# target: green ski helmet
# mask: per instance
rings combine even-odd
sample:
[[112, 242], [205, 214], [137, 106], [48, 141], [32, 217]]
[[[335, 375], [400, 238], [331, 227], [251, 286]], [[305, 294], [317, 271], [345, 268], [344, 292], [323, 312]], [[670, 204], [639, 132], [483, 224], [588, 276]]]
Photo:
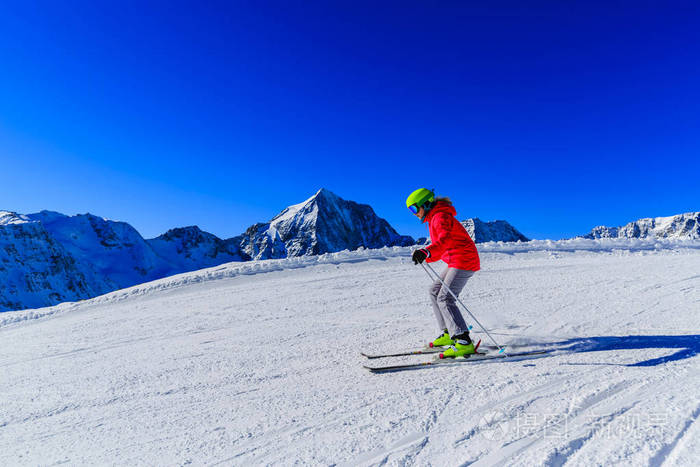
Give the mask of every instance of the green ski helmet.
[[412, 213], [416, 214], [420, 209], [423, 206], [427, 203], [432, 203], [435, 199], [435, 195], [433, 191], [425, 188], [421, 188], [412, 192], [408, 197], [406, 201], [406, 206]]

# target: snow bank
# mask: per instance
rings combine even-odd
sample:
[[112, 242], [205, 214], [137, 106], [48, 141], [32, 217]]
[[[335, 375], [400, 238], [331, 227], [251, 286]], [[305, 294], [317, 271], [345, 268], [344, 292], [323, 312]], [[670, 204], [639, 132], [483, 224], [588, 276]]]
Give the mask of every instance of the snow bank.
[[482, 252], [509, 253], [539, 251], [605, 251], [609, 252], [622, 250], [631, 251], [665, 250], [686, 249], [700, 249], [700, 240], [692, 240], [661, 238], [603, 238], [599, 239], [573, 238], [562, 240], [533, 240], [526, 242], [487, 242], [478, 244], [477, 249]]

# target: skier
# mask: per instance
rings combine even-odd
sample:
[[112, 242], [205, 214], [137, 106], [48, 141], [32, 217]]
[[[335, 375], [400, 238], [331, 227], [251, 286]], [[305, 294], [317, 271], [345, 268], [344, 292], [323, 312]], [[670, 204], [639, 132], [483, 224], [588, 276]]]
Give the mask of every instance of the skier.
[[[425, 261], [432, 263], [442, 259], [449, 266], [440, 274], [443, 281], [457, 297], [468, 281], [480, 267], [480, 261], [475, 244], [462, 224], [455, 218], [456, 211], [448, 197], [436, 198], [434, 192], [425, 188], [420, 188], [409, 195], [406, 201], [406, 205], [410, 211], [424, 223], [428, 223], [431, 245], [413, 252], [412, 259], [416, 265]], [[440, 281], [436, 280], [430, 287], [430, 296], [434, 312], [442, 333], [439, 337], [429, 344], [430, 347], [449, 346], [440, 357], [453, 358], [475, 353], [475, 347], [470, 337], [467, 325], [453, 297]]]

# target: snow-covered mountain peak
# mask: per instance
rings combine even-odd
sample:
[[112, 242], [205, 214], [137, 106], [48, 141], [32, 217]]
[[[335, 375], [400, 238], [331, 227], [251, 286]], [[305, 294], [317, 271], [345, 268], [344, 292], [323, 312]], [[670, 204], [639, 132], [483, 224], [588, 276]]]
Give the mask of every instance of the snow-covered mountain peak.
[[307, 216], [313, 213], [315, 203], [317, 199], [317, 195], [315, 195], [301, 203], [289, 206], [281, 212], [270, 221], [270, 224], [281, 224], [290, 222], [299, 216]]
[[188, 226], [180, 228], [171, 229], [161, 236], [146, 241], [160, 258], [170, 264], [172, 271], [189, 271], [228, 262], [247, 260], [249, 257], [241, 253], [239, 244], [240, 236], [227, 240], [223, 240], [212, 234], [202, 230], [197, 226]]
[[329, 202], [333, 202], [344, 201], [339, 196], [329, 190], [325, 188], [320, 188], [311, 199], [324, 200]]
[[288, 207], [270, 221], [271, 235], [276, 231], [283, 230], [293, 225], [302, 226], [313, 228], [317, 223], [319, 218], [319, 214], [334, 216], [340, 215], [350, 228], [351, 219], [344, 204], [348, 202], [339, 197], [325, 188], [321, 188], [312, 196], [303, 202]]
[[27, 216], [19, 214], [15, 212], [7, 211], [0, 211], [0, 225], [23, 224], [31, 221]]
[[46, 210], [43, 210], [37, 213], [32, 213], [25, 216], [33, 221], [46, 222], [53, 222], [61, 220], [69, 219], [69, 216], [58, 212]]
[[320, 204], [330, 205], [334, 204], [337, 205], [342, 199], [325, 188], [321, 188], [311, 197], [300, 203], [293, 205], [287, 207], [270, 221], [271, 225], [283, 224], [295, 219], [299, 216], [305, 216], [304, 222], [309, 223], [315, 220], [318, 214], [318, 208]]
[[370, 206], [343, 199], [325, 188], [322, 188], [304, 202], [287, 207], [267, 224], [256, 224], [245, 233], [242, 246], [245, 252], [255, 259], [280, 258], [286, 256], [297, 256], [358, 249], [359, 247], [374, 248], [384, 246], [411, 244], [413, 239], [399, 235], [384, 219], [379, 218]]
[[43, 223], [29, 216], [3, 210], [0, 214], [0, 285], [0, 311], [44, 306], [68, 300], [76, 300], [90, 297], [110, 290], [96, 281], [91, 267], [82, 267], [62, 244], [56, 240]]
[[201, 230], [198, 226], [194, 225], [195, 226], [189, 226], [174, 228], [169, 230], [157, 238], [161, 238], [165, 240], [184, 239], [193, 240], [191, 239], [206, 238], [216, 238], [216, 236], [210, 233]]
[[584, 236], [586, 238], [643, 238], [650, 237], [663, 238], [696, 239], [700, 239], [700, 212], [690, 212], [672, 216], [640, 219], [619, 227], [614, 227], [598, 226], [592, 229], [590, 233]]
[[311, 197], [305, 202], [307, 202], [311, 201], [315, 199], [323, 198], [330, 199], [342, 199], [334, 193], [327, 189], [322, 187]]
[[462, 221], [462, 224], [475, 242], [480, 243], [492, 241], [511, 242], [526, 242], [530, 240], [506, 221], [500, 220], [485, 222], [477, 218], [470, 218]]

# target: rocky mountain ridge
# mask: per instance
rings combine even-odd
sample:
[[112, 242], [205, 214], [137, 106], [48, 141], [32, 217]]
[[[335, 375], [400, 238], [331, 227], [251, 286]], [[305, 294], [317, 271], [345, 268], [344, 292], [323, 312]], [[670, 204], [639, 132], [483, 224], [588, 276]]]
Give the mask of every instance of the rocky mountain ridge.
[[612, 227], [600, 226], [593, 228], [589, 234], [582, 236], [585, 238], [597, 239], [598, 238], [645, 238], [649, 237], [664, 238], [689, 239], [700, 239], [700, 212], [690, 212], [672, 216], [640, 219], [618, 227]]
[[514, 227], [506, 221], [500, 220], [485, 222], [477, 218], [470, 218], [461, 222], [475, 243], [480, 243], [492, 241], [511, 242], [526, 242], [530, 240], [526, 237]]
[[59, 242], [55, 240], [41, 223], [15, 213], [0, 211], [0, 311], [37, 307], [68, 301], [79, 300], [109, 291], [96, 278], [94, 272], [89, 268], [81, 268], [74, 258]]
[[253, 225], [242, 235], [228, 239], [221, 239], [194, 226], [172, 229], [155, 239], [145, 239], [128, 223], [109, 220], [88, 213], [71, 216], [49, 211], [25, 215], [0, 210], [0, 311], [47, 306], [65, 301], [85, 299], [111, 291], [175, 274], [218, 265], [227, 262], [309, 255], [346, 250], [413, 244], [413, 238], [399, 235], [385, 220], [378, 217], [370, 206], [344, 200], [327, 190], [322, 189], [302, 203], [288, 207], [270, 221]]
[[415, 243], [412, 237], [399, 235], [385, 220], [377, 216], [373, 209], [368, 205], [345, 200], [325, 189], [322, 189], [302, 203], [288, 207], [267, 223], [255, 224], [244, 233], [241, 245], [244, 252], [254, 259], [266, 259], [320, 254], [345, 250], [354, 250], [360, 247], [371, 248], [378, 248], [386, 246], [407, 246]]

